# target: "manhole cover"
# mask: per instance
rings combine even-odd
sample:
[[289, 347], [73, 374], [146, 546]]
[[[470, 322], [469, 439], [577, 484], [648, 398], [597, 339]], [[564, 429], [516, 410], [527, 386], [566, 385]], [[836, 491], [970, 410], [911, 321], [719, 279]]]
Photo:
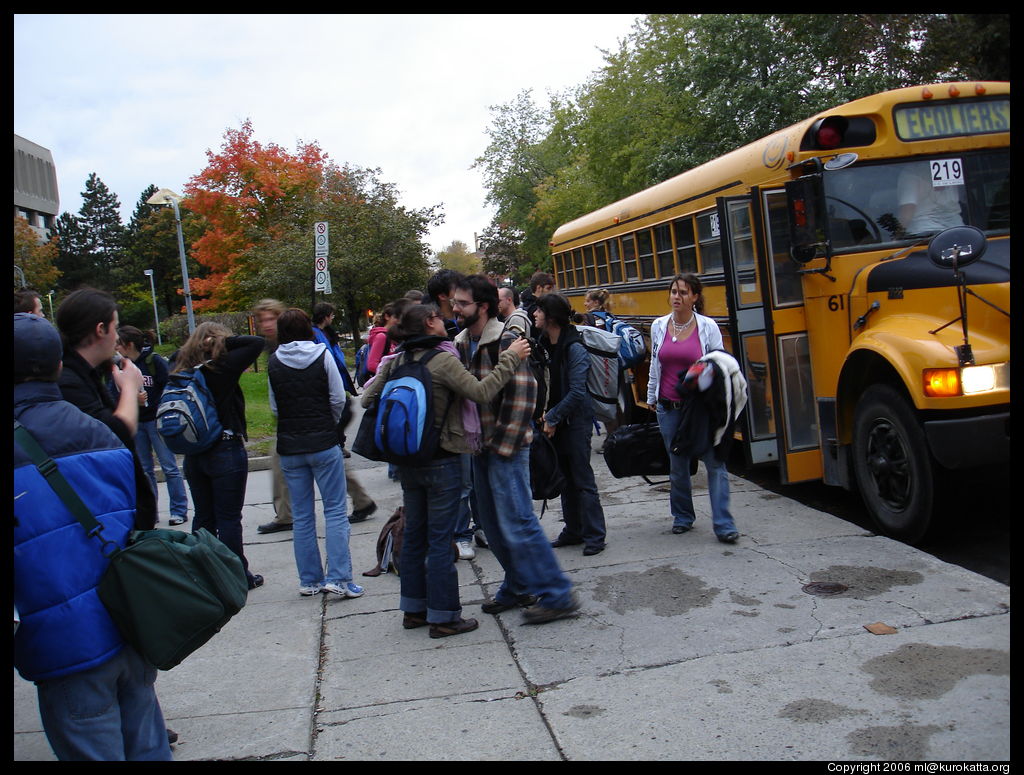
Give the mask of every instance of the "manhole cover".
[[812, 582], [802, 587], [803, 591], [808, 594], [823, 596], [839, 594], [847, 590], [847, 586], [840, 583], [826, 582]]

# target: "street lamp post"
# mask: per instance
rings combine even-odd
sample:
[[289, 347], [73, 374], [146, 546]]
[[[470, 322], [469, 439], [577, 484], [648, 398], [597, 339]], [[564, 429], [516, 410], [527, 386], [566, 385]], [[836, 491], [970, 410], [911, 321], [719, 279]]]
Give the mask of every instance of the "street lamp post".
[[195, 325], [186, 259], [184, 247], [180, 213], [178, 203], [181, 197], [169, 189], [160, 189], [147, 200], [148, 205], [164, 205], [169, 204], [173, 207], [176, 223], [179, 252], [183, 282], [183, 292], [185, 299], [189, 333], [194, 333]]
[[55, 322], [53, 307], [52, 302], [52, 298], [55, 291], [50, 289], [47, 294], [48, 298], [50, 313], [50, 320]]
[[155, 293], [154, 272], [151, 268], [144, 271], [144, 274], [149, 277], [153, 302], [153, 306], [155, 327], [158, 338], [158, 345], [162, 345], [162, 340], [160, 332], [156, 295]]

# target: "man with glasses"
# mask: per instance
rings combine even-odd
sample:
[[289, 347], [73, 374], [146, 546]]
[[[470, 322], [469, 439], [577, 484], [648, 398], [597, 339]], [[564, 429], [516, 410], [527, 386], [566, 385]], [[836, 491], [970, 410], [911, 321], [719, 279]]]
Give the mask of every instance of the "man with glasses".
[[[525, 359], [494, 402], [479, 405], [482, 451], [472, 459], [474, 482], [483, 485], [475, 489], [477, 517], [483, 527], [489, 547], [505, 571], [505, 577], [492, 601], [482, 604], [483, 613], [497, 614], [516, 607], [524, 607], [524, 620], [528, 623], [542, 623], [572, 615], [579, 609], [579, 603], [570, 581], [561, 569], [533, 508], [530, 484], [529, 455], [534, 432], [532, 418], [538, 386]], [[497, 320], [498, 290], [484, 274], [461, 278], [453, 294], [453, 306], [463, 329], [454, 340], [462, 361], [476, 378], [483, 379], [490, 373], [500, 354], [518, 336]]]

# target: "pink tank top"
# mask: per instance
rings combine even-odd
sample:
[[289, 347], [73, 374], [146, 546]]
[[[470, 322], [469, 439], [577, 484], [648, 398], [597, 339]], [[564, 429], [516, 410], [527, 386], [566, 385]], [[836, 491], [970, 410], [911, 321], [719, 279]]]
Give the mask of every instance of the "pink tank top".
[[665, 334], [665, 338], [659, 350], [658, 357], [661, 370], [659, 389], [659, 398], [674, 401], [681, 401], [681, 397], [675, 388], [680, 380], [680, 373], [684, 373], [703, 355], [698, 332], [695, 325], [686, 338], [673, 342], [670, 332], [671, 328], [670, 323]]

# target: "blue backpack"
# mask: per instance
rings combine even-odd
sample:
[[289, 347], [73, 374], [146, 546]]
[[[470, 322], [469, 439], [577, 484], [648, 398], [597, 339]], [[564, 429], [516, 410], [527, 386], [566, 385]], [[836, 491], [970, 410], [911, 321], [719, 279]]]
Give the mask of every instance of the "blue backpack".
[[603, 320], [606, 330], [617, 335], [619, 339], [619, 360], [624, 368], [634, 368], [642, 363], [646, 354], [646, 346], [642, 334], [636, 328], [606, 312], [595, 310], [594, 315]]
[[217, 414], [215, 403], [200, 366], [170, 374], [159, 403], [156, 415], [156, 428], [170, 450], [178, 454], [196, 454], [208, 449], [222, 436], [223, 428]]
[[370, 377], [368, 366], [369, 344], [365, 342], [358, 350], [355, 356], [355, 378], [359, 387], [363, 387]]
[[417, 362], [409, 351], [398, 358], [379, 397], [374, 440], [385, 460], [392, 463], [415, 466], [424, 465], [432, 461], [439, 444], [441, 427], [434, 424], [433, 379], [426, 364], [441, 351], [429, 349]]

